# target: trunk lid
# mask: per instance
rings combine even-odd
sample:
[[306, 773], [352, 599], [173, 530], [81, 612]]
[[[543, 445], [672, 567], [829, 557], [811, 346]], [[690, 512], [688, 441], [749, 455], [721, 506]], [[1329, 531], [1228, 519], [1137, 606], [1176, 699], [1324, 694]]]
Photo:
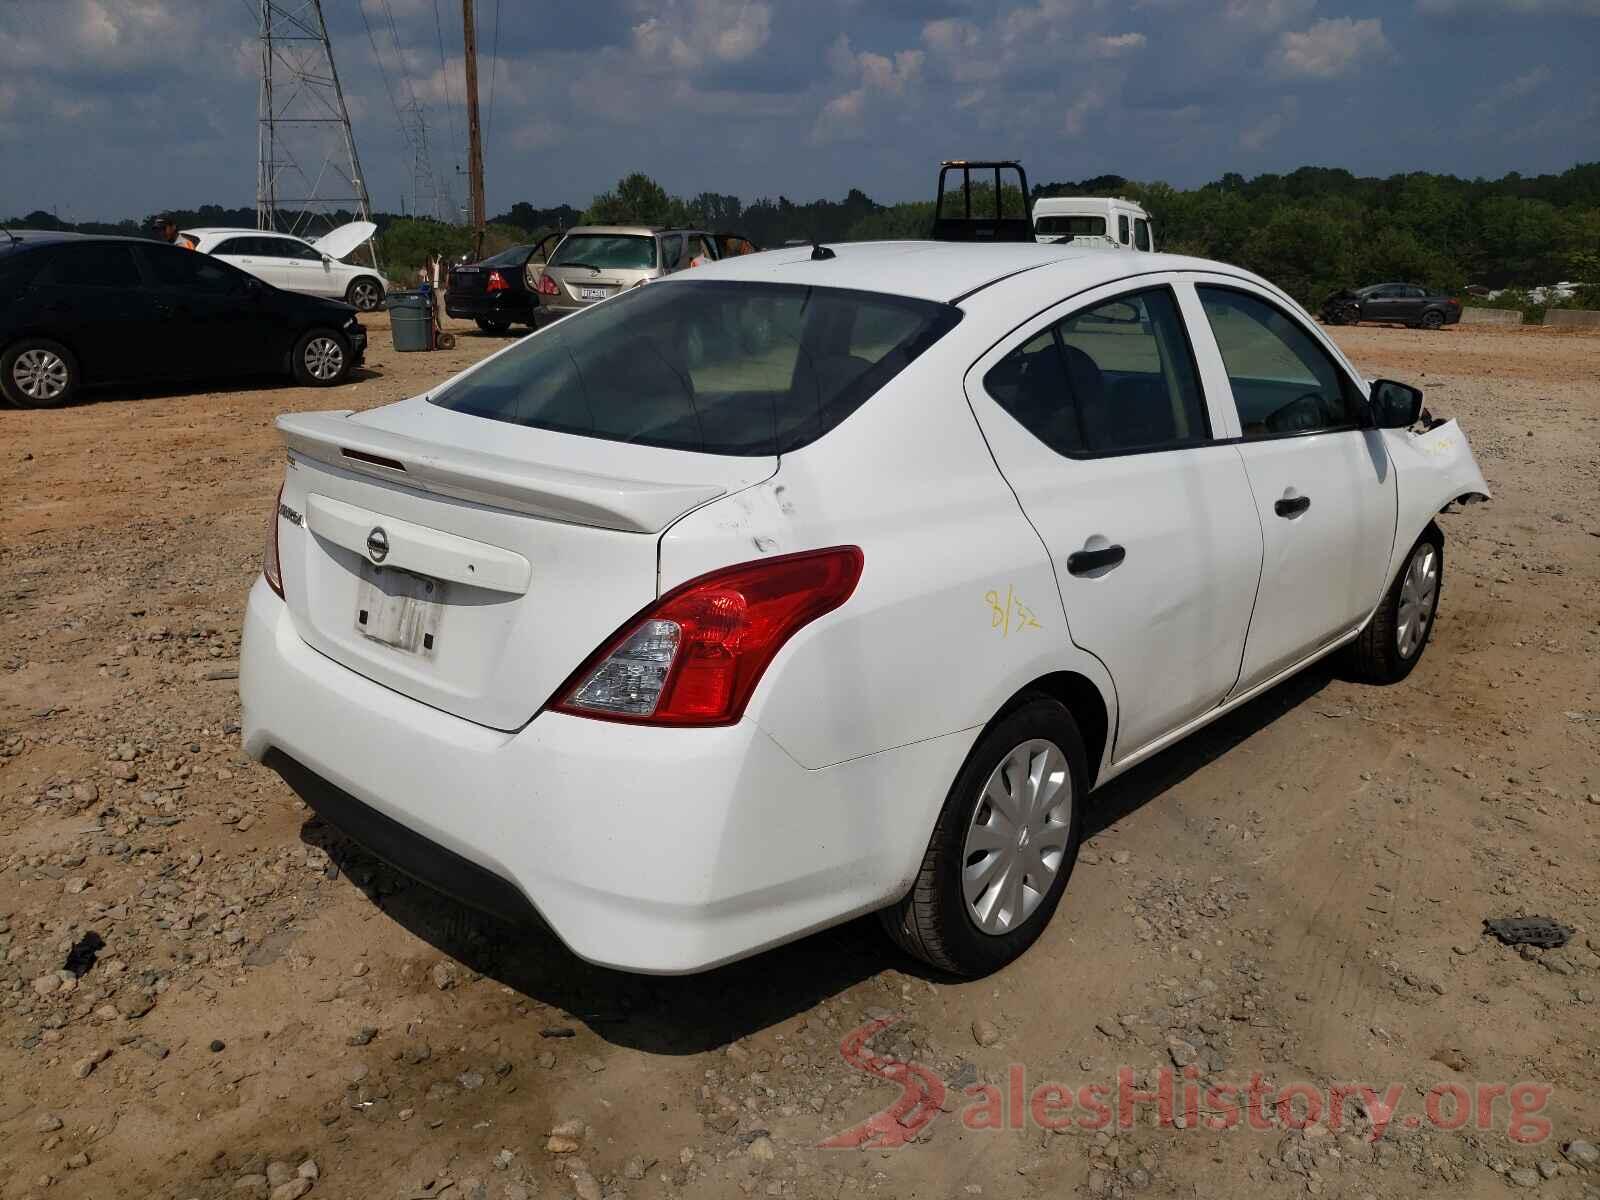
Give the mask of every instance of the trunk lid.
[[433, 707], [503, 731], [523, 726], [586, 656], [657, 594], [659, 533], [686, 511], [771, 476], [777, 459], [705, 455], [532, 429], [442, 409], [419, 398], [358, 415], [344, 412], [285, 415], [277, 425], [290, 454], [282, 504], [301, 519], [279, 519], [280, 550], [286, 597], [298, 633], [309, 645], [355, 672]]

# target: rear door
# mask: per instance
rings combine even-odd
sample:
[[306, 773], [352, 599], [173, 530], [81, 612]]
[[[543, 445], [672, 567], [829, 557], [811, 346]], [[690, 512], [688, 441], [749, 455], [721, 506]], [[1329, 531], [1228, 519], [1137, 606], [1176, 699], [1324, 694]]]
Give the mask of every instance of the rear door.
[[151, 243], [140, 246], [152, 311], [162, 322], [161, 336], [152, 339], [161, 374], [173, 378], [239, 373], [276, 367], [275, 356], [282, 351], [282, 325], [268, 317], [260, 299], [262, 292], [244, 272], [210, 255]]
[[1310, 326], [1268, 291], [1238, 279], [1198, 276], [1195, 285], [1207, 320], [1195, 339], [1205, 368], [1225, 379], [1237, 413], [1239, 444], [1264, 542], [1262, 573], [1238, 685], [1241, 691], [1280, 673], [1356, 627], [1375, 606], [1383, 588], [1396, 522], [1395, 477], [1379, 431], [1367, 427], [1365, 392], [1333, 349]]
[[1193, 295], [1174, 275], [1159, 275], [1100, 288], [1033, 319], [980, 360], [965, 377], [967, 394], [998, 464], [1052, 558], [1073, 642], [1102, 659], [1114, 680], [1120, 709], [1113, 756], [1119, 760], [1222, 702], [1237, 678], [1261, 561], [1261, 534], [1248, 481], [1216, 401], [1208, 404], [1184, 326], [1200, 317]]
[[147, 303], [132, 244], [108, 241], [104, 242], [68, 242], [41, 252], [47, 262], [34, 274], [26, 299], [32, 324], [46, 336], [60, 339], [76, 354], [86, 382], [148, 379], [159, 375], [163, 360], [155, 313]]

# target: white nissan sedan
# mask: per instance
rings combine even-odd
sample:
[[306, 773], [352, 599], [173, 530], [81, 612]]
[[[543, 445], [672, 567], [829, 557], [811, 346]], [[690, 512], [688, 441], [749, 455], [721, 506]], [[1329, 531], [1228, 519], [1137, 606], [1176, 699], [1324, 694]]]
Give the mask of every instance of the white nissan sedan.
[[281, 416], [288, 470], [269, 525], [264, 570], [248, 601], [240, 680], [245, 748], [275, 766], [322, 816], [404, 871], [487, 910], [540, 917], [582, 959], [644, 973], [699, 971], [874, 910], [903, 947], [941, 968], [968, 977], [998, 969], [1037, 939], [1067, 887], [1090, 791], [1333, 650], [1377, 684], [1405, 678], [1425, 650], [1442, 587], [1443, 539], [1434, 515], [1489, 490], [1458, 425], [1426, 420], [1415, 388], [1363, 378], [1299, 306], [1268, 282], [1229, 265], [1161, 254], [1131, 256], [1063, 246], [917, 242], [793, 248], [729, 260], [629, 291], [521, 341], [423, 395], [372, 410]]

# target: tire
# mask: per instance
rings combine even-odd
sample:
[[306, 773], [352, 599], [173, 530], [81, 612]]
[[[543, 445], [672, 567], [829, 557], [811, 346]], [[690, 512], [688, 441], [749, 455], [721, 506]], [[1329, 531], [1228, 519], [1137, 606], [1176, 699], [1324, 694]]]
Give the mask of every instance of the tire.
[[[1054, 699], [1036, 695], [996, 720], [976, 743], [947, 795], [912, 890], [896, 904], [878, 914], [889, 936], [908, 953], [955, 976], [976, 977], [991, 973], [1025, 953], [1049, 923], [1077, 859], [1087, 776], [1082, 740], [1069, 711]], [[1019, 763], [1028, 762], [1028, 777], [1043, 766], [1045, 777], [1059, 776], [1056, 791], [1043, 791], [1023, 824], [1034, 859], [1032, 866], [1018, 860], [1019, 844], [1011, 839], [1016, 826], [989, 797], [994, 794], [1028, 802], [1026, 783], [1015, 796], [1005, 780], [1020, 778]], [[993, 875], [974, 906], [968, 903], [965, 881], [969, 858], [976, 867], [989, 861]], [[1010, 894], [1004, 886], [1013, 865], [1021, 867], [1024, 879], [1044, 885]], [[969, 844], [980, 818], [996, 847]], [[1034, 873], [1050, 871], [1050, 859], [1055, 858], [1054, 871], [1047, 882]], [[990, 928], [979, 924], [985, 908]]]
[[1427, 310], [1421, 318], [1421, 327], [1431, 331], [1436, 331], [1443, 327], [1445, 320], [1444, 314], [1437, 310]]
[[512, 324], [508, 321], [502, 321], [483, 318], [477, 318], [475, 322], [481, 331], [496, 336], [505, 334], [510, 328]]
[[1359, 306], [1348, 304], [1335, 309], [1332, 315], [1332, 324], [1344, 326], [1359, 324], [1361, 318]]
[[[1357, 679], [1374, 684], [1393, 684], [1406, 678], [1423, 655], [1431, 636], [1444, 578], [1443, 534], [1432, 522], [1408, 553], [1404, 564], [1370, 621], [1350, 646], [1346, 656], [1349, 673]], [[1427, 585], [1431, 574], [1431, 591]]]
[[75, 357], [67, 348], [51, 340], [39, 338], [24, 338], [10, 345], [0, 356], [0, 392], [11, 405], [23, 408], [46, 408], [57, 407], [73, 402], [81, 389], [81, 373]]
[[346, 293], [346, 301], [362, 312], [372, 312], [383, 308], [385, 292], [380, 281], [370, 276], [360, 276], [351, 282]]
[[352, 368], [351, 353], [348, 343], [342, 334], [333, 329], [314, 329], [302, 335], [297, 341], [291, 355], [291, 372], [296, 383], [311, 387], [329, 387], [344, 382]]

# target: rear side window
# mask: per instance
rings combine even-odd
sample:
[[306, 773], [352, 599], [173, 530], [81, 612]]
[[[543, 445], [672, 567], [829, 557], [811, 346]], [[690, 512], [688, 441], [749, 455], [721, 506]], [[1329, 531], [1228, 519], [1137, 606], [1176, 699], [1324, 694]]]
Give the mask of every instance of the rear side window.
[[481, 265], [493, 268], [522, 266], [527, 262], [532, 248], [526, 244], [512, 247], [484, 260]]
[[550, 267], [573, 266], [586, 266], [604, 270], [649, 270], [655, 267], [655, 240], [653, 236], [584, 234], [568, 236], [558, 247], [548, 263]]
[[1050, 448], [1069, 457], [1088, 457], [1176, 448], [1208, 441], [1211, 435], [1198, 373], [1180, 314], [1170, 290], [1164, 287], [1129, 294], [1073, 315], [1040, 332], [995, 365], [984, 378], [985, 389], [1009, 413]]
[[142, 282], [131, 247], [122, 243], [81, 243], [63, 245], [46, 252], [48, 256], [46, 263], [33, 280], [36, 286], [115, 288], [138, 288]]
[[1199, 285], [1197, 289], [1223, 360], [1246, 440], [1359, 426], [1364, 403], [1357, 389], [1324, 348], [1300, 324], [1277, 307], [1252, 294], [1221, 287]]
[[1104, 236], [1106, 232], [1106, 220], [1103, 216], [1081, 215], [1066, 216], [1041, 216], [1035, 223], [1037, 235], [1057, 237], [1066, 236]]
[[444, 408], [536, 428], [683, 450], [733, 455], [771, 455], [798, 449], [834, 428], [961, 319], [961, 311], [949, 305], [852, 290], [743, 282], [685, 281], [627, 291], [518, 344], [431, 400]]

